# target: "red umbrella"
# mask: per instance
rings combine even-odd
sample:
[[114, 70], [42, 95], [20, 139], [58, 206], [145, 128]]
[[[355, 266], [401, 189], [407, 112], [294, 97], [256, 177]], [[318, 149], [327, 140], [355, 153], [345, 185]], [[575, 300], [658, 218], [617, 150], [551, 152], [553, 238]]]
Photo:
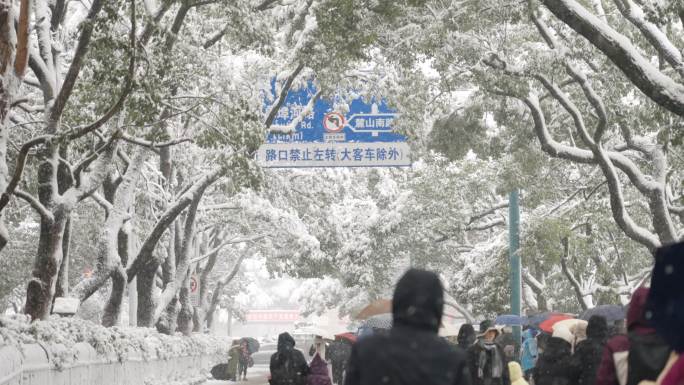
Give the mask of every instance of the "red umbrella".
[[357, 336], [354, 334], [350, 332], [346, 332], [348, 333], [344, 333], [335, 335], [335, 339], [338, 340], [347, 340], [351, 342], [351, 343], [355, 343], [357, 340]]
[[553, 333], [553, 325], [560, 321], [575, 318], [569, 315], [558, 314], [551, 317], [541, 323], [540, 322], [539, 328], [544, 331], [548, 333]]

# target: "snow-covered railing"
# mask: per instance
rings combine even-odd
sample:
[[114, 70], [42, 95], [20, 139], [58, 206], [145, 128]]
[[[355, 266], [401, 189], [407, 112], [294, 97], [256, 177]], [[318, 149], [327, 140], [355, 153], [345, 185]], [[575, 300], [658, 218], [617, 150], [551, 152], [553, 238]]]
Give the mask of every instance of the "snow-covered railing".
[[181, 356], [169, 358], [144, 359], [141, 353], [129, 355], [125, 361], [120, 361], [115, 357], [99, 356], [91, 345], [84, 343], [78, 343], [71, 349], [75, 351], [75, 357], [70, 363], [58, 368], [55, 364], [52, 355], [65, 347], [53, 346], [49, 349], [39, 344], [22, 345], [18, 348], [10, 345], [0, 347], [0, 385], [84, 385], [99, 384], [103, 385], [166, 384], [198, 384], [206, 381], [206, 373], [213, 365], [228, 360], [223, 354]]
[[0, 317], [0, 385], [88, 385], [95, 384], [110, 385], [197, 384], [206, 381], [206, 375], [213, 365], [227, 361], [227, 353], [231, 342], [229, 338], [199, 334], [187, 337], [179, 335], [167, 336], [148, 328], [117, 327], [107, 328], [87, 321], [76, 319], [55, 319], [30, 323], [26, 320]]

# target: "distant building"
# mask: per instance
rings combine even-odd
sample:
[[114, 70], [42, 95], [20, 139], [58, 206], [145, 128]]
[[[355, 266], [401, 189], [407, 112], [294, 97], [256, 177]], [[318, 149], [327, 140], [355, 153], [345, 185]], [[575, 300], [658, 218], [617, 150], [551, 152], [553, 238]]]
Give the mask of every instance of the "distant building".
[[284, 331], [291, 331], [295, 329], [295, 323], [303, 320], [298, 309], [269, 309], [267, 310], [249, 310], [246, 315], [244, 322], [237, 321], [232, 323], [231, 331], [234, 336], [249, 336], [257, 338], [264, 337], [277, 338], [278, 335]]

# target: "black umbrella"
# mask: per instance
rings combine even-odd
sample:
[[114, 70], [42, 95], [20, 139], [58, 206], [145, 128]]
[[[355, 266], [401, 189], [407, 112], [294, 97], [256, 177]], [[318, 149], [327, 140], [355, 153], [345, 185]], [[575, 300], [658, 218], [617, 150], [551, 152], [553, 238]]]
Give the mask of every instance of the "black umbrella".
[[585, 310], [580, 316], [580, 319], [587, 320], [592, 316], [596, 315], [604, 317], [609, 323], [625, 319], [626, 315], [625, 308], [620, 305], [601, 305], [590, 309]]
[[362, 325], [363, 327], [377, 329], [392, 329], [392, 323], [393, 319], [392, 314], [388, 313], [389, 314], [381, 314], [369, 317]]
[[242, 342], [246, 342], [247, 344], [247, 348], [249, 352], [249, 354], [252, 354], [259, 351], [260, 346], [259, 342], [255, 339], [251, 337], [245, 337], [241, 339]]

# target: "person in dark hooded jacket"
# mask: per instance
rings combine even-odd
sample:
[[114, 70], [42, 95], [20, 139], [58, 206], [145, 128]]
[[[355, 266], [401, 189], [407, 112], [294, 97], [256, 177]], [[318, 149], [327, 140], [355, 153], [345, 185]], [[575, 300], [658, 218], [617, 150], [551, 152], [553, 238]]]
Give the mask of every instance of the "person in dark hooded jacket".
[[305, 385], [307, 382], [307, 376], [309, 372], [309, 368], [301, 351], [295, 349], [295, 342], [292, 336], [288, 333], [281, 333], [278, 338], [277, 352], [272, 355], [270, 361], [270, 368], [271, 378], [269, 382], [272, 385]]
[[451, 346], [438, 336], [444, 305], [442, 284], [436, 274], [423, 270], [411, 269], [405, 273], [396, 286], [392, 303], [393, 319], [393, 326], [387, 335], [373, 335], [359, 341], [353, 346], [345, 380], [346, 385], [470, 385], [470, 376], [467, 368], [465, 354], [460, 348]]
[[571, 381], [572, 384], [583, 385], [594, 385], [597, 371], [601, 361], [604, 347], [608, 336], [608, 325], [605, 318], [598, 315], [593, 315], [589, 319], [586, 331], [587, 339], [580, 342], [577, 346], [574, 353], [572, 361], [574, 366]]
[[457, 340], [458, 346], [463, 349], [466, 350], [475, 343], [476, 339], [476, 334], [473, 325], [466, 323], [461, 326], [458, 333]]
[[574, 372], [571, 363], [571, 352], [572, 346], [570, 342], [563, 338], [551, 336], [547, 339], [545, 350], [539, 355], [537, 363], [533, 371], [534, 385], [577, 385], [569, 381], [572, 376]]

